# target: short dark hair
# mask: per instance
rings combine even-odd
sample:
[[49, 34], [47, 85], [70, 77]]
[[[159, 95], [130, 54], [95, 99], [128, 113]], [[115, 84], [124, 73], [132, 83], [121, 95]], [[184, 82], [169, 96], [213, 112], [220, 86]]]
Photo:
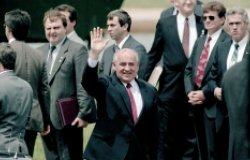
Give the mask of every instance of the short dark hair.
[[69, 12], [70, 13], [69, 18], [69, 19], [72, 23], [74, 20], [77, 24], [77, 13], [76, 9], [72, 6], [68, 4], [62, 4], [60, 5], [55, 7], [54, 9], [64, 12]]
[[216, 11], [218, 13], [218, 17], [219, 17], [221, 18], [226, 16], [226, 9], [224, 5], [220, 2], [216, 1], [210, 1], [212, 2], [205, 3], [203, 7], [203, 14], [208, 12], [211, 11]]
[[121, 26], [125, 26], [123, 25], [128, 24], [128, 28], [127, 31], [130, 32], [131, 24], [132, 26], [132, 21], [130, 16], [125, 10], [117, 9], [119, 10], [114, 10], [110, 12], [107, 16], [108, 19], [111, 20], [115, 17], [118, 17], [119, 22]]
[[48, 10], [47, 12], [45, 12], [43, 20], [43, 22], [44, 26], [47, 19], [48, 19], [53, 22], [54, 21], [58, 20], [59, 18], [62, 22], [64, 27], [66, 28], [67, 26], [67, 21], [65, 15], [64, 16], [61, 12], [60, 14], [60, 11], [53, 9]]
[[0, 43], [0, 62], [3, 66], [5, 69], [14, 70], [15, 68], [16, 55], [16, 51], [7, 43]]
[[31, 18], [28, 12], [19, 9], [15, 9], [5, 13], [5, 17], [4, 21], [5, 25], [9, 28], [15, 38], [15, 39], [20, 40], [25, 40], [27, 37], [31, 24]]

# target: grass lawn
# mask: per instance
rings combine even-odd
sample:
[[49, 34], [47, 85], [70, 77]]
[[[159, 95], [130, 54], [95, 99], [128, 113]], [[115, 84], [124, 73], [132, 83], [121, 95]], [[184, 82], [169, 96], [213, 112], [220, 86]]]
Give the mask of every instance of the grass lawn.
[[[44, 156], [44, 152], [42, 146], [42, 144], [40, 136], [39, 135], [36, 141], [36, 144], [34, 153], [33, 160], [45, 160]], [[93, 127], [94, 129], [94, 124], [90, 124], [85, 130], [84, 128], [84, 147], [85, 147], [87, 143], [91, 133], [92, 133]]]

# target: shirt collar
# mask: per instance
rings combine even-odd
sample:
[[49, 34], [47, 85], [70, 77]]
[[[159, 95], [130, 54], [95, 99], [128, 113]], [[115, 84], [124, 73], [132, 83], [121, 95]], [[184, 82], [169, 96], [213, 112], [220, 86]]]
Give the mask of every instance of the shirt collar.
[[239, 46], [240, 47], [248, 43], [249, 38], [249, 34], [247, 31], [247, 33], [241, 41], [237, 42], [233, 40], [233, 44], [236, 44], [236, 42]]
[[121, 49], [129, 37], [130, 35], [129, 34], [118, 44], [117, 44], [120, 49]]
[[220, 28], [220, 29], [216, 31], [216, 32], [211, 35], [208, 34], [207, 38], [208, 37], [210, 36], [212, 39], [212, 40], [216, 40], [220, 35], [222, 31], [222, 28]]
[[[61, 47], [64, 42], [66, 38], [66, 35], [56, 46], [55, 44], [56, 48], [55, 50], [58, 50], [60, 47], [61, 49]], [[53, 44], [50, 44], [50, 49], [52, 45]]]

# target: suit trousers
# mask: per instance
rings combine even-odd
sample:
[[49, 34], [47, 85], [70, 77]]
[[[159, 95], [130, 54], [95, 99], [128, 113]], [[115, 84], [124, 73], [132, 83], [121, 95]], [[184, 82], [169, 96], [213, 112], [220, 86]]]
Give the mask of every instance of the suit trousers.
[[60, 130], [54, 128], [52, 124], [51, 125], [50, 130], [50, 134], [42, 137], [43, 144], [45, 153], [45, 156], [47, 160], [82, 160], [83, 150], [83, 130], [82, 128], [78, 128], [74, 126], [67, 126]]
[[33, 157], [35, 144], [37, 136], [37, 131], [27, 130], [26, 129], [24, 139], [28, 149], [29, 153], [29, 155]]
[[224, 119], [220, 128], [218, 129], [216, 129], [216, 122], [215, 118], [208, 118], [205, 114], [204, 119], [204, 123], [206, 135], [206, 139], [208, 150], [208, 160], [227, 160], [228, 154], [229, 136], [229, 125], [228, 118], [224, 118]]
[[[172, 107], [166, 106], [168, 105], [163, 106], [160, 115], [161, 122], [160, 123], [160, 141], [164, 141], [163, 147], [161, 146], [159, 147], [162, 153], [158, 153], [158, 157], [161, 159], [174, 160], [192, 160], [197, 159], [194, 157], [197, 157], [197, 153], [195, 149], [197, 149], [196, 144], [196, 138], [193, 120], [193, 116], [192, 118], [188, 113], [189, 104], [179, 104], [179, 108], [177, 110]], [[164, 137], [161, 136], [163, 135]]]

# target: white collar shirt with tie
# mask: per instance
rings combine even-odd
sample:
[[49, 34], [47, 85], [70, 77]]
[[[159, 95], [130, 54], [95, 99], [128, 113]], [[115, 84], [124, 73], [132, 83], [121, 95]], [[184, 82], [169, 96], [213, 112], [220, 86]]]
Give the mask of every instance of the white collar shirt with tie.
[[[142, 110], [143, 104], [141, 93], [138, 85], [135, 80], [131, 81], [130, 83], [132, 87], [130, 89], [132, 93], [135, 100], [137, 112], [137, 114], [138, 118]], [[122, 84], [126, 87], [127, 84], [125, 83]]]
[[[52, 53], [52, 59], [51, 66], [49, 72], [49, 76], [51, 74], [53, 66], [54, 66], [54, 61], [55, 63], [56, 58], [58, 55], [63, 43], [64, 42], [66, 37], [64, 38], [63, 39], [60, 43], [59, 42], [56, 46], [55, 44], [56, 47]], [[49, 51], [47, 59], [49, 58], [49, 56], [51, 49], [50, 49], [49, 50]], [[52, 45], [50, 43], [50, 47], [51, 48]]]
[[185, 19], [188, 18], [189, 28], [189, 50], [188, 54], [190, 58], [192, 51], [192, 50], [198, 35], [196, 25], [195, 15], [193, 14], [187, 17], [182, 16], [184, 15], [178, 14], [177, 17], [177, 27], [180, 41], [182, 42], [183, 40], [183, 34], [185, 22]]
[[229, 53], [227, 59], [227, 69], [228, 69], [232, 66], [231, 63], [232, 58], [234, 50], [235, 50], [235, 44], [237, 43], [239, 45], [238, 50], [237, 58], [237, 62], [240, 62], [243, 58], [245, 50], [246, 47], [249, 40], [249, 34], [247, 34], [241, 41], [237, 42], [233, 41], [233, 43], [231, 45]]

